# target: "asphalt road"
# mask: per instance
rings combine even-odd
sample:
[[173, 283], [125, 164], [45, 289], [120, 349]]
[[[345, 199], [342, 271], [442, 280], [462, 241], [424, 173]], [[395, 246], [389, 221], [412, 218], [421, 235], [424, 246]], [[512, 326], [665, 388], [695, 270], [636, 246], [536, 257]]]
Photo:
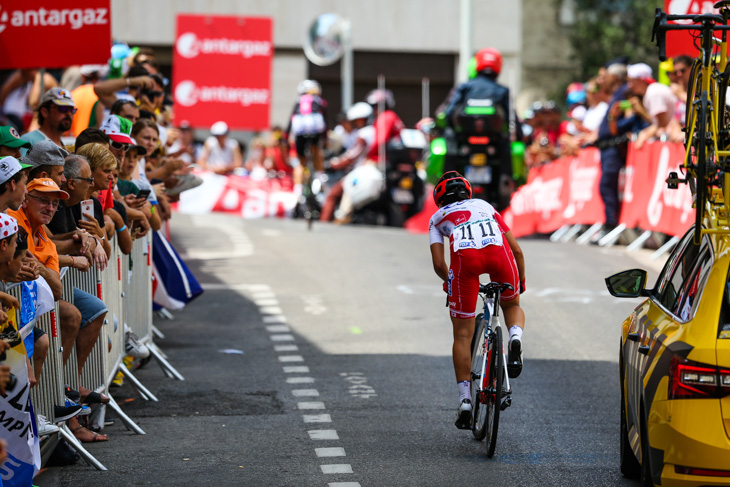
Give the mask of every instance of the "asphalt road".
[[160, 399], [159, 403], [142, 402], [127, 383], [112, 394], [148, 434], [140, 437], [127, 432], [119, 422], [106, 430], [111, 440], [87, 447], [110, 471], [98, 472], [83, 463], [46, 472], [35, 483], [41, 487], [58, 485], [151, 486], [435, 486], [460, 485], [541, 486], [589, 485], [594, 486], [639, 485], [622, 477], [618, 468], [619, 401], [617, 355], [621, 321], [639, 301], [610, 298], [602, 281], [605, 276], [638, 264], [622, 250], [551, 243], [545, 239], [520, 240], [527, 257], [527, 292], [521, 300], [528, 320], [524, 337], [525, 368], [513, 385], [513, 406], [502, 413], [496, 455], [488, 460], [483, 443], [453, 426], [457, 396], [451, 361], [451, 328], [439, 281], [431, 269], [427, 235], [413, 235], [397, 229], [318, 225], [309, 233], [303, 221], [245, 221], [221, 215], [174, 216], [173, 241], [207, 291], [171, 321], [155, 319], [166, 338], [158, 342], [186, 381], [169, 380], [153, 362], [135, 374]]

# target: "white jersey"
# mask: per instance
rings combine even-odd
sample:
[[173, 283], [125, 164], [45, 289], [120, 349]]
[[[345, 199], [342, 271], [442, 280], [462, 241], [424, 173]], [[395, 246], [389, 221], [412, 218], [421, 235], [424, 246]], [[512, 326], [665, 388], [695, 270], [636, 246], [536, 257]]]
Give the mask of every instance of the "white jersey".
[[480, 249], [492, 245], [503, 246], [503, 234], [509, 230], [499, 214], [491, 204], [479, 199], [469, 199], [450, 204], [438, 209], [430, 219], [429, 230], [430, 244], [437, 243], [443, 243], [443, 238], [447, 236], [454, 252], [464, 249]]

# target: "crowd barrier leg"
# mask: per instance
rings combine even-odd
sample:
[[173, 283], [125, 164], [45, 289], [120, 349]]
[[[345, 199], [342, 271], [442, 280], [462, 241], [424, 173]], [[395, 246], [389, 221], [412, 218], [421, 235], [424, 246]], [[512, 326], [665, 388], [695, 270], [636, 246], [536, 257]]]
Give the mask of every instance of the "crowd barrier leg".
[[157, 346], [154, 342], [150, 341], [147, 345], [152, 355], [158, 362], [164, 373], [169, 377], [181, 381], [185, 380], [183, 376], [167, 361], [162, 352]]
[[579, 233], [583, 230], [583, 225], [581, 224], [575, 224], [562, 236], [561, 237], [559, 241], [562, 242], [568, 242], [571, 240]]
[[679, 242], [680, 238], [675, 236], [674, 236], [651, 255], [651, 260], [656, 260], [663, 256], [664, 254], [668, 252]]
[[152, 332], [155, 337], [159, 339], [165, 339], [165, 336], [156, 326], [152, 325]]
[[639, 237], [634, 240], [628, 245], [626, 249], [629, 253], [637, 250], [643, 247], [647, 240], [652, 236], [653, 232], [650, 230], [645, 230]]
[[571, 226], [567, 224], [562, 226], [557, 230], [551, 234], [550, 238], [549, 238], [551, 242], [557, 242], [570, 230]]
[[169, 320], [173, 320], [174, 316], [166, 309], [162, 308], [156, 312], [163, 318]]
[[149, 390], [145, 388], [142, 384], [126, 367], [123, 363], [119, 367], [119, 371], [130, 381], [135, 389], [142, 398], [146, 400], [151, 400], [158, 403], [158, 399]]
[[110, 400], [107, 405], [115, 412], [127, 429], [139, 435], [145, 435], [146, 433], [127, 415], [123, 411], [116, 401], [109, 395]]
[[616, 242], [627, 227], [626, 225], [622, 223], [608, 233], [598, 241], [598, 245], [602, 247], [610, 247]]
[[73, 434], [66, 424], [63, 424], [60, 428], [60, 433], [66, 441], [70, 443], [87, 464], [101, 471], [107, 471], [107, 468], [87, 451], [83, 447], [81, 443]]
[[602, 223], [594, 223], [593, 225], [576, 239], [576, 243], [581, 245], [589, 243], [591, 237], [599, 231], [600, 231], [603, 225]]

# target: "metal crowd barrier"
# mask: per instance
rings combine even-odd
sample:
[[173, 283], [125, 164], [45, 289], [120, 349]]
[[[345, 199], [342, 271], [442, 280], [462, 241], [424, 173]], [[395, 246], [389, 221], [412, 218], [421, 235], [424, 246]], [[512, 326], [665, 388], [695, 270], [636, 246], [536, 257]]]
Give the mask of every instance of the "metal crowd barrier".
[[[108, 267], [102, 272], [92, 267], [84, 273], [76, 269], [66, 268], [62, 278], [64, 300], [73, 302], [73, 286], [103, 299], [108, 310], [97, 341], [82, 370], [81, 383], [87, 388], [106, 395], [110, 398], [109, 407], [114, 411], [129, 430], [144, 435], [144, 431], [123, 412], [110, 393], [109, 386], [120, 371], [143, 399], [157, 401], [156, 397], [137, 380], [124, 364], [125, 350], [125, 324], [140, 337], [167, 376], [180, 380], [185, 380], [167, 361], [161, 350], [154, 344], [153, 335], [151, 240], [145, 237], [134, 241], [131, 255], [123, 255], [114, 239]], [[38, 385], [31, 390], [31, 399], [37, 414], [42, 415], [53, 425], [54, 421], [54, 407], [65, 403], [65, 384], [78, 390], [79, 378], [75, 347], [64, 368], [62, 364], [62, 346], [59, 307], [55, 302], [55, 309], [39, 317], [35, 323], [49, 335], [50, 345]], [[52, 451], [61, 436], [70, 442], [88, 464], [100, 470], [107, 469], [87, 451], [62, 421], [57, 427], [49, 427], [39, 432], [53, 437], [47, 444]], [[21, 284], [16, 284], [8, 287], [8, 293], [22, 301]], [[106, 406], [100, 405], [93, 414], [102, 413], [101, 426]]]

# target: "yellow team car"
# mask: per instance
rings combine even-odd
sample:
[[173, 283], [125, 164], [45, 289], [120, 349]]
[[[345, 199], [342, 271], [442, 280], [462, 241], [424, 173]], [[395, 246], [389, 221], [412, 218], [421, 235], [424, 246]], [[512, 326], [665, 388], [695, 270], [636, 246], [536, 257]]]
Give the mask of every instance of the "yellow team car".
[[730, 283], [728, 275], [730, 264], [730, 235], [703, 235], [701, 245], [694, 245], [691, 230], [680, 241], [666, 263], [653, 289], [645, 289], [647, 273], [640, 269], [628, 270], [606, 278], [606, 284], [611, 294], [618, 297], [647, 297], [623, 323], [619, 359], [621, 392], [620, 447], [621, 472], [626, 476], [642, 478], [642, 485], [680, 486], [709, 486], [730, 485]]

